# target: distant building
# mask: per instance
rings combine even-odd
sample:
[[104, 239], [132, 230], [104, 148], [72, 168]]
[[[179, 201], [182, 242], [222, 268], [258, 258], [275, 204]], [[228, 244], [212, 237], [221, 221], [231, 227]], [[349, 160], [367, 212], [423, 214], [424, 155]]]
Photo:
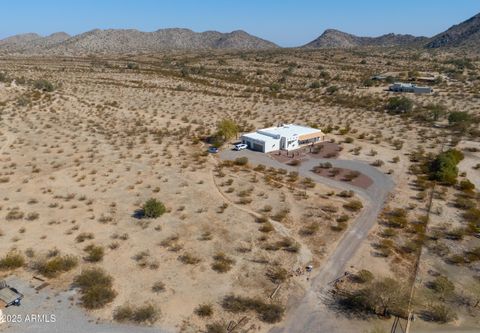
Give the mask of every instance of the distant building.
[[299, 148], [302, 146], [316, 143], [324, 140], [325, 138], [324, 134], [321, 130], [303, 126], [292, 124], [286, 124], [276, 127], [272, 127], [258, 130], [252, 133], [244, 134], [241, 138], [242, 143], [246, 144], [249, 149], [266, 153], [274, 151], [283, 150], [291, 151]]
[[433, 89], [430, 87], [424, 87], [416, 86], [415, 84], [405, 83], [395, 83], [389, 87], [389, 90], [395, 92], [403, 92], [421, 94], [428, 94], [433, 92]]

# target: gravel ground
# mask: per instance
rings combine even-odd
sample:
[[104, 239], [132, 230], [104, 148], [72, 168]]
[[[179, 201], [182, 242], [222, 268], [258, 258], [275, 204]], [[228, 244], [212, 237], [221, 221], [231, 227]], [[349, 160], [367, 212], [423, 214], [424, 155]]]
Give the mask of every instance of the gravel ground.
[[[72, 303], [69, 298], [75, 294], [75, 289], [57, 293], [48, 287], [38, 292], [34, 288], [31, 284], [14, 276], [7, 278], [7, 283], [25, 295], [20, 307], [11, 307], [4, 309], [3, 314], [6, 318], [8, 322], [0, 324], [0, 332], [17, 333], [84, 333], [88, 332], [103, 333], [167, 333], [174, 332], [157, 328], [133, 326], [104, 322], [98, 322], [93, 318]], [[32, 322], [32, 315], [39, 315], [51, 320], [49, 322]], [[51, 319], [51, 315], [55, 315], [55, 322]], [[30, 322], [26, 322], [29, 317]], [[14, 320], [18, 322], [10, 322]]]

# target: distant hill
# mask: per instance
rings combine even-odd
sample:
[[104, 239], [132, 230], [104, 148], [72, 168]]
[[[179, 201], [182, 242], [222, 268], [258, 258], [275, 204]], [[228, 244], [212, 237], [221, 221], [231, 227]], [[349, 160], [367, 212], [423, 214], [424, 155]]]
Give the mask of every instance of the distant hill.
[[427, 43], [426, 47], [429, 48], [456, 47], [462, 47], [473, 48], [480, 51], [480, 13], [471, 18], [457, 25], [453, 26], [447, 30], [435, 36]]
[[332, 29], [327, 29], [321, 36], [309, 43], [303, 46], [305, 48], [340, 48], [363, 47], [368, 46], [379, 47], [404, 46], [421, 44], [429, 39], [425, 37], [417, 37], [410, 35], [387, 34], [377, 37], [360, 37], [340, 31]]
[[45, 37], [34, 34], [29, 34], [14, 36], [0, 41], [0, 53], [6, 53], [74, 55], [91, 53], [118, 54], [145, 52], [153, 52], [165, 50], [231, 49], [241, 49], [252, 50], [269, 49], [279, 47], [273, 43], [251, 35], [241, 30], [225, 33], [214, 31], [209, 31], [198, 33], [188, 29], [161, 29], [154, 32], [143, 32], [136, 30], [111, 29], [105, 30], [96, 29], [71, 37], [64, 33], [58, 33]]
[[[112, 29], [104, 30], [96, 29], [74, 36], [61, 32], [44, 37], [34, 33], [23, 34], [9, 37], [0, 41], [0, 54], [55, 55], [115, 54], [142, 53], [157, 52], [167, 50], [199, 50], [218, 49], [261, 50], [279, 48], [276, 44], [239, 30], [228, 33], [223, 33], [216, 31], [208, 31], [198, 33], [188, 29], [173, 28], [171, 29], [162, 29], [152, 32], [144, 32], [132, 29]], [[333, 29], [328, 29], [321, 36], [301, 47], [306, 49], [327, 48], [382, 47], [409, 47], [428, 48], [432, 49], [457, 47], [468, 48], [480, 51], [480, 14], [477, 15], [431, 38], [391, 33], [377, 37], [364, 37], [358, 36]]]

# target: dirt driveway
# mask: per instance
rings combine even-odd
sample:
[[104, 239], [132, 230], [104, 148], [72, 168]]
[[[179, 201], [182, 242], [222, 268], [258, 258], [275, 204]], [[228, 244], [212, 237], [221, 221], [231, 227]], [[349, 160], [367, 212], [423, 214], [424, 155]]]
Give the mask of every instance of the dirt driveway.
[[[326, 307], [322, 299], [327, 297], [327, 293], [330, 288], [330, 282], [345, 273], [347, 263], [355, 254], [375, 224], [385, 202], [395, 185], [391, 178], [367, 163], [361, 161], [332, 159], [314, 159], [303, 161], [300, 166], [290, 166], [279, 162], [262, 153], [245, 150], [240, 152], [228, 150], [220, 152], [219, 157], [226, 160], [233, 160], [238, 157], [247, 157], [251, 164], [262, 164], [268, 167], [281, 168], [291, 171], [298, 171], [300, 176], [309, 177], [315, 181], [341, 190], [351, 190], [361, 197], [364, 204], [364, 209], [340, 240], [337, 246], [324, 265], [317, 272], [311, 283], [311, 287], [302, 300], [292, 300], [288, 306], [288, 310], [284, 326], [272, 329], [270, 333], [303, 333], [326, 332], [330, 333], [337, 332], [358, 332], [358, 327], [348, 327], [349, 322], [336, 317], [334, 313]], [[358, 171], [373, 179], [373, 184], [366, 189], [360, 188], [347, 183], [320, 176], [311, 171], [314, 166], [328, 161], [335, 167]]]

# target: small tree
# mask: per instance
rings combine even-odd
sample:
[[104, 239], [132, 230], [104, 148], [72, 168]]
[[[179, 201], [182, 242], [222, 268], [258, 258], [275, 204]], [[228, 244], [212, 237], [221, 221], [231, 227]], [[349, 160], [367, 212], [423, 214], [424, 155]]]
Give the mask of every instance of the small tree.
[[142, 215], [147, 218], [157, 218], [164, 214], [166, 212], [166, 208], [163, 203], [153, 198], [152, 198], [148, 200], [147, 200], [143, 206], [142, 210], [143, 214]]
[[388, 100], [387, 106], [387, 110], [393, 113], [407, 113], [412, 111], [413, 107], [413, 102], [409, 99], [405, 97], [393, 97]]
[[238, 125], [232, 120], [230, 119], [223, 119], [218, 123], [217, 128], [217, 136], [224, 140], [222, 141], [224, 142], [230, 140], [234, 138], [238, 135], [239, 129]]

